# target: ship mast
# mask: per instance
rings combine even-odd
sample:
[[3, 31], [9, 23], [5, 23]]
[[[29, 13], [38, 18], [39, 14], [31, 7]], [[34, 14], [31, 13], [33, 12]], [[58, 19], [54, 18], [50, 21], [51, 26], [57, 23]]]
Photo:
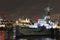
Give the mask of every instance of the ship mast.
[[51, 7], [49, 6], [45, 8], [45, 11], [47, 15], [50, 15], [50, 13], [52, 9], [53, 8], [49, 8]]
[[50, 11], [53, 9], [49, 7], [51, 6], [49, 6], [45, 8], [46, 16], [44, 18], [47, 22], [48, 24], [49, 22], [50, 18], [51, 20], [50, 15]]

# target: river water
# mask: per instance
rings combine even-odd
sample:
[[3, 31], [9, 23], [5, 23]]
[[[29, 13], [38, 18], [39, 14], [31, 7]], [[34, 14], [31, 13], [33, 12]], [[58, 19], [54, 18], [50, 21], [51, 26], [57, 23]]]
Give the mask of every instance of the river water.
[[51, 38], [53, 37], [47, 37], [37, 36], [31, 37], [33, 36], [28, 37], [30, 36], [26, 37], [22, 37], [17, 39], [18, 40], [60, 40], [60, 38], [59, 37], [55, 37]]

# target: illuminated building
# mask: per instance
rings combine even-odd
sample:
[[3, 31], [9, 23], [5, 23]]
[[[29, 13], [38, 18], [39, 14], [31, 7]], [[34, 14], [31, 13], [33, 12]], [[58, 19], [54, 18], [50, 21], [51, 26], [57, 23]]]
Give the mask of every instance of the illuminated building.
[[20, 19], [16, 21], [16, 25], [23, 27], [28, 26], [30, 22], [30, 19], [25, 18], [27, 19], [22, 19], [18, 18]]
[[0, 16], [0, 27], [5, 27], [4, 18], [3, 20]]

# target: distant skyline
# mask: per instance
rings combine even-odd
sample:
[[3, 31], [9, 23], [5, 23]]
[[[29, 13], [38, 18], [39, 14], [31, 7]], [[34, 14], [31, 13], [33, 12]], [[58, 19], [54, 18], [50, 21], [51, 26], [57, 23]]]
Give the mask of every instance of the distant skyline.
[[0, 15], [5, 15], [9, 17], [18, 17], [16, 16], [20, 17], [21, 16], [30, 17], [35, 15], [40, 17], [41, 16], [45, 15], [44, 7], [45, 9], [48, 5], [52, 8], [54, 9], [51, 11], [51, 15], [52, 13], [55, 14], [60, 13], [60, 0], [0, 0]]

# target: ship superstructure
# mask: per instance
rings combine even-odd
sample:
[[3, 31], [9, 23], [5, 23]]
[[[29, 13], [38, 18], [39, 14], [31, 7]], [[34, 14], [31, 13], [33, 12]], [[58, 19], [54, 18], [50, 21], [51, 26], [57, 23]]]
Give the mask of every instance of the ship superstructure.
[[45, 27], [48, 29], [52, 28], [56, 28], [57, 24], [51, 21], [52, 20], [46, 20], [51, 18], [47, 16], [46, 16], [42, 19], [38, 19], [38, 22], [34, 23], [34, 25], [29, 25], [30, 28], [39, 28], [44, 26]]

